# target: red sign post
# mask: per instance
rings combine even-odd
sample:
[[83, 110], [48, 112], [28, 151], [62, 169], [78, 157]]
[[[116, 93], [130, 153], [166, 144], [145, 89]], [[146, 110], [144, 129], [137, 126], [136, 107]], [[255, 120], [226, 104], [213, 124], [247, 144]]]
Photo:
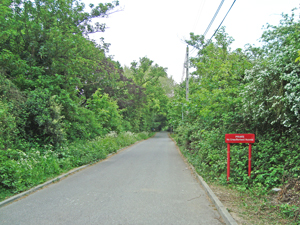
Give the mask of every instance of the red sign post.
[[233, 143], [249, 143], [249, 152], [248, 169], [248, 175], [250, 178], [251, 172], [251, 151], [252, 143], [255, 143], [255, 134], [225, 134], [225, 143], [227, 143], [227, 181], [229, 181], [230, 173], [230, 144]]

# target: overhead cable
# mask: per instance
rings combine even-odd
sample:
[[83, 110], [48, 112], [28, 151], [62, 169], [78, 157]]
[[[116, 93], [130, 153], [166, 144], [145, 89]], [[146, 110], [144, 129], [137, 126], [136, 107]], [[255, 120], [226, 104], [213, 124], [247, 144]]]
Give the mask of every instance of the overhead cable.
[[202, 1], [202, 4], [201, 4], [199, 9], [198, 10], [197, 14], [198, 16], [195, 21], [193, 28], [194, 31], [196, 27], [197, 26], [202, 14], [202, 13], [205, 3], [206, 0]]
[[233, 4], [231, 6], [226, 14], [218, 27], [212, 36], [209, 40], [208, 42], [209, 44], [211, 40], [217, 32], [221, 26], [223, 22], [227, 16], [233, 6], [236, 1], [237, 0], [234, 0]]
[[222, 0], [220, 4], [213, 17], [211, 21], [210, 22], [210, 23], [206, 29], [203, 35], [204, 37], [206, 35], [214, 21], [220, 10], [225, 0]]

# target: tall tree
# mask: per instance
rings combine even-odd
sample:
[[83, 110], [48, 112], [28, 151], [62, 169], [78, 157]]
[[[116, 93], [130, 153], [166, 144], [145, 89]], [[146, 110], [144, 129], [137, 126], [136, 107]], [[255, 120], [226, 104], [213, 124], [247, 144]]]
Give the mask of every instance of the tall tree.
[[144, 58], [140, 58], [139, 62], [132, 62], [130, 69], [125, 67], [125, 75], [132, 79], [135, 83], [143, 89], [143, 95], [134, 95], [132, 96], [135, 103], [132, 108], [126, 110], [124, 118], [128, 118], [135, 130], [143, 130], [158, 129], [166, 125], [166, 107], [168, 99], [165, 90], [162, 85], [159, 79], [167, 78], [166, 68], [164, 68], [154, 63], [153, 61], [146, 57], [142, 57]]
[[[34, 139], [49, 143], [55, 144], [64, 140], [63, 134], [76, 137], [86, 137], [80, 132], [94, 127], [95, 135], [100, 133], [101, 128], [93, 122], [91, 126], [79, 126], [75, 125], [87, 123], [81, 117], [88, 114], [90, 119], [94, 117], [93, 113], [84, 108], [84, 97], [90, 97], [94, 93], [89, 93], [85, 96], [82, 86], [95, 82], [99, 76], [103, 76], [103, 61], [107, 61], [103, 47], [88, 39], [88, 33], [103, 32], [106, 24], [94, 23], [92, 19], [105, 17], [114, 12], [119, 3], [116, 1], [112, 3], [100, 4], [96, 6], [90, 4], [89, 11], [85, 10], [85, 5], [77, 0], [3, 0], [0, 5], [0, 19], [1, 23], [0, 42], [0, 94], [3, 102], [10, 105], [11, 111], [18, 120], [18, 125], [20, 132], [25, 139]], [[35, 101], [41, 103], [35, 105]], [[90, 132], [86, 131], [87, 137]], [[98, 87], [92, 90], [96, 91]]]

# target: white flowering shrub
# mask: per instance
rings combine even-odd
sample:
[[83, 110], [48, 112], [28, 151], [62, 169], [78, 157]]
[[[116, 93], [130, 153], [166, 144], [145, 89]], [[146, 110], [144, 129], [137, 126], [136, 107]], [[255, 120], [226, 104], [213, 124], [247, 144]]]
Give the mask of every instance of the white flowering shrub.
[[118, 135], [114, 132], [112, 132], [104, 137], [99, 137], [89, 141], [79, 141], [75, 143], [60, 147], [54, 150], [52, 145], [45, 145], [44, 148], [32, 148], [26, 152], [10, 149], [0, 151], [0, 200], [5, 198], [7, 193], [14, 194], [26, 190], [31, 187], [46, 181], [46, 180], [54, 177], [61, 173], [82, 165], [93, 163], [105, 158], [109, 154], [114, 152], [137, 141], [148, 138], [151, 133], [145, 132], [136, 134], [129, 132], [125, 132]]
[[127, 131], [123, 133], [124, 136], [133, 137], [134, 135], [134, 133], [130, 131]]
[[299, 130], [300, 114], [299, 116], [300, 104], [300, 67], [299, 63], [295, 62], [300, 48], [300, 23], [296, 19], [294, 13], [290, 16], [284, 15], [280, 25], [276, 26], [268, 26], [262, 37], [262, 41], [264, 45], [262, 49], [263, 53], [255, 60], [253, 68], [247, 71], [244, 79], [247, 84], [241, 94], [243, 101], [242, 105], [245, 119], [254, 124], [258, 125], [259, 129], [263, 131], [267, 129], [274, 128], [282, 132], [286, 131]]
[[56, 175], [62, 172], [62, 170], [60, 167], [60, 162], [58, 158], [58, 154], [50, 148], [41, 153], [39, 150], [33, 149], [26, 153], [22, 151], [9, 149], [5, 151], [1, 151], [0, 158], [0, 164], [1, 168], [0, 175], [0, 190], [6, 189], [10, 189], [16, 192], [23, 191], [32, 186], [44, 181], [48, 178]]
[[107, 135], [106, 133], [106, 137], [110, 137], [114, 138], [118, 137], [118, 135], [116, 131], [110, 131]]

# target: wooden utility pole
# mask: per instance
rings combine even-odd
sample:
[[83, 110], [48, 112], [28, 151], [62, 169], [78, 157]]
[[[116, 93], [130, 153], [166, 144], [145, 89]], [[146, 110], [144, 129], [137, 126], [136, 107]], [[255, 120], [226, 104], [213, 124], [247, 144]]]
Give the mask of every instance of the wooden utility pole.
[[186, 54], [186, 100], [189, 101], [189, 48], [187, 45]]

